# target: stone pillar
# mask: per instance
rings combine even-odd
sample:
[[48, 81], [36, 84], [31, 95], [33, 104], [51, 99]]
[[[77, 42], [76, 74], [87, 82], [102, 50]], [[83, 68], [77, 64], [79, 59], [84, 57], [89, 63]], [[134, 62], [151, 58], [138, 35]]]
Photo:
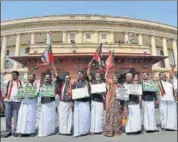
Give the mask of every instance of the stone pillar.
[[110, 32], [110, 40], [109, 38], [110, 43], [114, 43], [114, 32]]
[[79, 43], [83, 43], [83, 35], [82, 31], [79, 31], [79, 32], [78, 36], [79, 34], [78, 38], [77, 38]]
[[5, 69], [6, 53], [7, 45], [7, 36], [3, 36], [2, 43], [1, 56], [1, 71], [4, 71]]
[[35, 35], [36, 37], [35, 33], [31, 33], [31, 42], [29, 43], [34, 44], [35, 44], [36, 40], [35, 42]]
[[[16, 37], [16, 45], [15, 52], [15, 56], [20, 56], [20, 34], [17, 34]], [[14, 69], [17, 69], [18, 68], [18, 64], [19, 63], [15, 62], [14, 67]]]
[[175, 63], [175, 64], [177, 68], [177, 44], [175, 39], [174, 38], [172, 43], [173, 47], [173, 50]]
[[[163, 48], [164, 56], [168, 56], [168, 54], [167, 41], [165, 37], [162, 39]], [[165, 61], [165, 68], [169, 69], [170, 65], [169, 62], [169, 58], [167, 58], [163, 61]]]
[[143, 45], [143, 39], [142, 34], [139, 34], [138, 37], [138, 43], [139, 45]]
[[156, 48], [155, 36], [151, 36], [151, 43], [152, 55], [156, 56], [157, 53]]
[[63, 31], [62, 36], [62, 41], [63, 43], [67, 43], [67, 36], [66, 31]]
[[96, 43], [100, 43], [99, 36], [99, 32], [97, 30], [95, 33], [95, 41]]
[[125, 44], [128, 44], [129, 42], [129, 37], [128, 33], [125, 33]]

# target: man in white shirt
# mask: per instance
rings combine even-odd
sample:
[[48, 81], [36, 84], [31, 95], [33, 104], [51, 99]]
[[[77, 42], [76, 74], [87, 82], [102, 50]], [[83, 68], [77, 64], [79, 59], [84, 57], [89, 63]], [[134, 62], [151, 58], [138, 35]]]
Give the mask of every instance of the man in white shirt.
[[2, 136], [5, 138], [6, 138], [12, 135], [11, 128], [11, 122], [13, 116], [14, 118], [14, 127], [13, 134], [15, 137], [18, 136], [16, 132], [17, 123], [18, 115], [19, 110], [21, 102], [18, 98], [17, 93], [18, 93], [18, 89], [22, 86], [22, 82], [19, 79], [19, 72], [15, 71], [13, 71], [11, 72], [12, 78], [13, 79], [9, 81], [7, 85], [7, 91], [5, 97], [5, 104], [6, 126], [6, 133]]
[[160, 107], [161, 123], [161, 128], [165, 130], [177, 130], [177, 107], [175, 99], [173, 85], [167, 81], [167, 78], [166, 73], [162, 72], [159, 75], [160, 79], [159, 83], [160, 89]]

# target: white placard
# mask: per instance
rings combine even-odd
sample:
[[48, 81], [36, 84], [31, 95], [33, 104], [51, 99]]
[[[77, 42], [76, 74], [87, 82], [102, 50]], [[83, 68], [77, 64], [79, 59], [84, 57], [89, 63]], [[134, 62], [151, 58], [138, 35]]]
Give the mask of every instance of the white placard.
[[116, 88], [116, 98], [120, 100], [129, 100], [129, 96], [128, 92], [126, 88]]
[[142, 88], [142, 84], [124, 84], [124, 87], [127, 89], [128, 93], [128, 94], [137, 95], [142, 95], [142, 91], [143, 93]]
[[89, 96], [88, 88], [86, 87], [82, 88], [80, 88], [72, 89], [72, 99], [75, 100], [83, 98], [88, 98]]
[[99, 84], [91, 84], [91, 94], [95, 94], [96, 93], [100, 94], [101, 93], [105, 93], [106, 91], [106, 84], [105, 83], [101, 83]]

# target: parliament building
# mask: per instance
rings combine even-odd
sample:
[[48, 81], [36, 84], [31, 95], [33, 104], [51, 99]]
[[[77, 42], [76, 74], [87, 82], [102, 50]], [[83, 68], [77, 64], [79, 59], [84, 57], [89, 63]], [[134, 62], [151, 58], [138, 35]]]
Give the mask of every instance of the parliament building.
[[[158, 77], [158, 73], [162, 71], [168, 72], [171, 64], [177, 65], [177, 27], [161, 23], [144, 20], [125, 17], [100, 15], [86, 15], [74, 14], [70, 15], [59, 15], [17, 19], [1, 22], [1, 72], [8, 71], [4, 78], [9, 79], [11, 70], [16, 70], [20, 72], [20, 79], [26, 79], [28, 72], [35, 73], [38, 79], [43, 78], [44, 73], [50, 71], [51, 67], [49, 66], [36, 69], [33, 67], [37, 64], [41, 62], [40, 56], [48, 46], [46, 43], [46, 36], [50, 31], [52, 40], [52, 48], [54, 55], [55, 65], [59, 74], [63, 74], [65, 72], [70, 72], [72, 79], [76, 79], [77, 75], [77, 70], [86, 69], [88, 64], [91, 60], [93, 55], [100, 43], [103, 43], [102, 51], [104, 60], [108, 57], [110, 51], [114, 50], [114, 56], [115, 65], [110, 72], [117, 72], [121, 74], [130, 70], [134, 70], [139, 74], [145, 71], [152, 73], [153, 77]], [[97, 70], [97, 64], [93, 62], [93, 70]], [[177, 73], [177, 66], [175, 71]]]

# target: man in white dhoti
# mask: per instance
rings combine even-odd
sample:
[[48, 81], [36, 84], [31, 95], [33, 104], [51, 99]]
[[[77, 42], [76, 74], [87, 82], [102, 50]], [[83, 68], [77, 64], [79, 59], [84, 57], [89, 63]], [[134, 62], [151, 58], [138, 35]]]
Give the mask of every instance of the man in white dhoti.
[[[129, 94], [128, 109], [128, 114], [127, 123], [125, 128], [125, 132], [128, 134], [131, 133], [140, 133], [141, 131], [141, 113], [140, 108], [141, 100], [141, 96], [138, 96], [134, 94]], [[124, 85], [127, 84], [134, 84], [133, 81], [133, 74], [131, 73], [127, 73], [126, 76], [126, 83], [125, 81]]]
[[154, 86], [153, 81], [148, 79], [148, 73], [144, 72], [142, 74], [143, 81], [142, 79], [143, 90], [142, 101], [143, 99], [142, 103], [143, 115], [144, 124], [144, 128], [146, 132], [153, 132], [158, 130], [156, 124], [155, 107], [155, 101], [158, 105], [157, 94], [157, 93], [155, 89], [154, 90]]
[[[102, 93], [94, 93], [96, 94], [91, 94], [91, 122], [90, 131], [92, 134], [97, 133], [101, 133], [103, 132], [104, 124], [104, 100], [105, 96], [104, 95], [106, 94]], [[88, 67], [87, 74], [88, 77], [92, 85], [93, 84], [99, 84], [104, 82], [101, 79], [100, 73], [95, 73], [95, 77], [93, 78], [92, 79], [91, 72], [91, 62], [90, 62]]]
[[[55, 133], [55, 122], [56, 108], [55, 99], [55, 95], [53, 97], [53, 95], [51, 96], [42, 96], [41, 99], [41, 107], [40, 114], [39, 125], [38, 136], [48, 136], [54, 133]], [[53, 87], [52, 81], [51, 74], [46, 74], [44, 79], [44, 83], [42, 87], [40, 87], [40, 94], [43, 90], [44, 91], [43, 93], [45, 94], [45, 90], [44, 90], [42, 89], [46, 88], [50, 89], [49, 88]], [[53, 90], [52, 94], [53, 92], [55, 93]], [[50, 92], [46, 92], [48, 93]], [[47, 91], [49, 90], [46, 90]]]
[[169, 74], [171, 81], [172, 85], [173, 83], [174, 93], [176, 97], [176, 100], [178, 100], [178, 95], [177, 82], [178, 81], [176, 76], [175, 75], [174, 70], [176, 66], [177, 65], [171, 65], [171, 70], [170, 68]]
[[[75, 100], [74, 103], [74, 137], [75, 137], [83, 135], [89, 134], [90, 130], [90, 98], [83, 98], [81, 99]], [[76, 83], [75, 82], [73, 88], [82, 88], [87, 86], [88, 88], [88, 84], [84, 77], [84, 73], [83, 71], [79, 71], [78, 74], [78, 79]]]
[[72, 122], [72, 108], [73, 104], [72, 97], [72, 86], [71, 81], [70, 83], [71, 78], [69, 74], [66, 74], [65, 76], [65, 80], [63, 83], [62, 81], [59, 89], [58, 92], [60, 100], [59, 107], [58, 105], [59, 117], [59, 133], [62, 134], [71, 134]]
[[36, 94], [31, 94], [32, 96], [33, 97], [28, 96], [22, 99], [22, 100], [18, 116], [17, 130], [17, 134], [18, 133], [22, 135], [26, 134], [30, 136], [31, 134], [31, 136], [35, 134], [36, 124], [36, 118], [37, 102], [37, 94], [39, 90], [39, 85], [36, 81], [35, 83], [35, 75], [33, 74], [28, 74], [28, 83], [24, 84], [23, 88], [32, 87], [34, 88], [32, 89], [36, 91], [30, 93], [35, 93]]
[[173, 85], [167, 81], [167, 78], [166, 73], [162, 72], [159, 75], [160, 79], [159, 83], [160, 89], [160, 108], [161, 128], [165, 130], [177, 130], [177, 105], [176, 103], [174, 94], [173, 89]]

